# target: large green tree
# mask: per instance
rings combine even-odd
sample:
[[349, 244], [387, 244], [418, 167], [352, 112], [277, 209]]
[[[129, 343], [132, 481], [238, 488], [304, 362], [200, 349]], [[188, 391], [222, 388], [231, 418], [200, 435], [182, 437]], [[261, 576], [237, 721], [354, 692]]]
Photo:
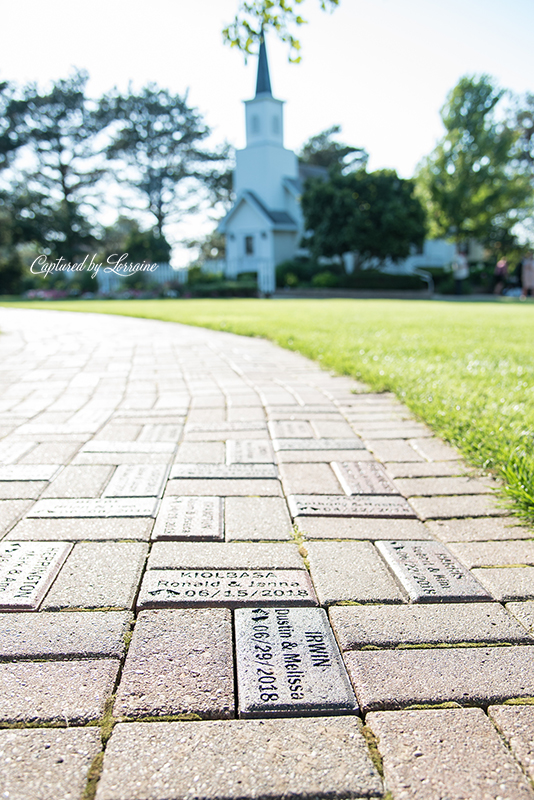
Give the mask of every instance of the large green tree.
[[469, 238], [474, 238], [486, 244], [509, 242], [514, 225], [528, 214], [532, 197], [532, 191], [528, 176], [518, 165], [516, 158], [518, 131], [498, 114], [497, 108], [505, 92], [495, 87], [489, 76], [463, 77], [449, 95], [441, 113], [446, 133], [433, 152], [420, 165], [417, 176], [418, 192], [428, 209], [430, 233], [435, 236], [448, 236], [459, 242]]
[[350, 251], [356, 254], [359, 268], [374, 259], [381, 262], [388, 258], [394, 261], [407, 257], [410, 253], [412, 245], [421, 245], [426, 233], [425, 214], [421, 204], [414, 194], [414, 185], [412, 181], [399, 178], [394, 170], [382, 170], [370, 173], [362, 170], [348, 174], [332, 173], [329, 181], [309, 180], [302, 197], [302, 205], [307, 229], [311, 232], [308, 244], [314, 256], [334, 257]]
[[210, 134], [210, 130], [197, 110], [188, 105], [187, 96], [175, 95], [151, 83], [137, 93], [130, 90], [125, 96], [115, 91], [101, 99], [99, 114], [101, 120], [112, 125], [112, 136], [106, 151], [108, 157], [115, 165], [115, 174], [120, 184], [130, 188], [141, 201], [142, 207], [153, 215], [155, 228], [163, 238], [165, 223], [178, 219], [198, 206], [202, 198], [211, 197], [212, 203], [224, 199], [228, 191], [228, 179], [225, 175], [228, 153], [226, 146], [214, 151], [205, 148], [203, 144]]

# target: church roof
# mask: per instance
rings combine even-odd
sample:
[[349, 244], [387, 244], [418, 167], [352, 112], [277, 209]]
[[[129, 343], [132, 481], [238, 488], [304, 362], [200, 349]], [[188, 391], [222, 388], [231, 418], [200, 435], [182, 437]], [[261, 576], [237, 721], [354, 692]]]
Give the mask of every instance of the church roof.
[[281, 210], [272, 210], [267, 208], [254, 192], [246, 189], [237, 199], [234, 205], [223, 220], [219, 224], [218, 228], [221, 232], [225, 233], [228, 224], [242, 202], [247, 202], [257, 209], [270, 225], [271, 229], [278, 230], [297, 230], [298, 226], [293, 217], [285, 211]]
[[272, 96], [272, 92], [269, 71], [265, 41], [263, 34], [262, 36], [259, 53], [256, 89], [256, 96], [263, 94], [267, 94]]

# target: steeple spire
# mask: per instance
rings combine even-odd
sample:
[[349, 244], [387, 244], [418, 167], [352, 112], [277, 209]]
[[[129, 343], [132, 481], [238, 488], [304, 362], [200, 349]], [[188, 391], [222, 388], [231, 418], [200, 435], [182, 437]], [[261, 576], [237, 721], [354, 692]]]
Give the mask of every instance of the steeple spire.
[[272, 96], [272, 92], [269, 71], [265, 41], [265, 38], [262, 30], [259, 54], [256, 88], [256, 96], [266, 94]]

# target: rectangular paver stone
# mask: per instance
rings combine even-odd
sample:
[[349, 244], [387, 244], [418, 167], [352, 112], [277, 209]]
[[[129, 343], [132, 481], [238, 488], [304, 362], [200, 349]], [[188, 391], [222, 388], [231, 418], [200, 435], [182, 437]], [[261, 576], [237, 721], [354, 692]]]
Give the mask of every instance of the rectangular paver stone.
[[376, 462], [371, 461], [355, 462], [333, 462], [332, 467], [343, 489], [347, 495], [395, 495], [400, 493], [389, 478], [384, 468]]
[[98, 719], [102, 716], [107, 699], [111, 696], [120, 661], [116, 659], [33, 662], [21, 661], [0, 665], [0, 721], [9, 723], [26, 722], [45, 722], [80, 723]]
[[117, 517], [151, 517], [155, 516], [158, 501], [154, 498], [134, 498], [130, 499], [114, 498], [103, 498], [99, 499], [49, 499], [38, 501], [27, 515], [30, 518], [52, 518]]
[[273, 420], [268, 423], [269, 430], [273, 438], [313, 438], [314, 434], [309, 422], [302, 420]]
[[[102, 777], [97, 788], [96, 800], [152, 800], [156, 798], [186, 798], [193, 790], [195, 797], [207, 800], [249, 800], [290, 797], [294, 800], [341, 800], [382, 796], [382, 782], [370, 759], [358, 717], [344, 717], [184, 722], [132, 723], [116, 725], [107, 746]], [[313, 749], [313, 758], [306, 757]]]
[[59, 728], [4, 730], [0, 731], [0, 751], [2, 755], [2, 786], [4, 797], [19, 800], [57, 800], [82, 796], [87, 780], [87, 776], [93, 760], [101, 750], [101, 741], [100, 730], [96, 727], [89, 728]]
[[394, 797], [424, 800], [472, 798], [488, 800], [533, 800], [534, 792], [493, 726], [482, 710], [470, 709], [411, 710], [403, 712], [375, 712], [368, 715], [366, 721], [379, 741], [379, 747], [383, 762], [385, 780]]
[[174, 452], [176, 445], [172, 442], [152, 442], [142, 441], [104, 440], [94, 439], [84, 445], [81, 452], [88, 453], [145, 453], [149, 454], [156, 453], [166, 453], [170, 454]]
[[26, 464], [22, 465], [0, 466], [0, 481], [4, 481], [8, 482], [15, 481], [50, 481], [61, 467], [58, 465], [41, 465]]
[[242, 439], [243, 440], [232, 439], [228, 439], [226, 445], [226, 463], [229, 465], [236, 463], [274, 463], [274, 455], [271, 444], [268, 440]]
[[18, 523], [12, 531], [6, 536], [6, 540], [43, 541], [69, 541], [92, 540], [98, 541], [121, 540], [135, 540], [148, 541], [154, 520], [150, 518], [130, 518], [80, 518], [25, 519]]
[[43, 605], [43, 610], [58, 610], [70, 608], [108, 608], [127, 609], [131, 608], [136, 594], [148, 548], [144, 542], [81, 542], [76, 545], [46, 598]]
[[493, 566], [524, 565], [534, 566], [534, 541], [505, 541], [470, 543], [455, 543], [449, 545], [450, 549], [469, 567]]
[[358, 437], [354, 436], [353, 438], [327, 438], [319, 439], [297, 438], [278, 438], [273, 440], [273, 446], [275, 451], [294, 450], [300, 451], [313, 450], [327, 451], [346, 450], [355, 450], [366, 449], [363, 443]]
[[311, 541], [306, 543], [312, 578], [320, 603], [329, 605], [337, 602], [348, 601], [363, 603], [368, 602], [402, 603], [404, 598], [388, 570], [378, 555], [372, 544], [368, 542], [329, 542]]
[[416, 516], [413, 510], [404, 498], [394, 495], [371, 495], [346, 497], [342, 496], [300, 495], [290, 495], [288, 501], [291, 514], [294, 518], [298, 516], [363, 517], [412, 518]]
[[121, 658], [125, 648], [125, 636], [129, 628], [131, 617], [129, 612], [51, 612], [39, 614], [15, 613], [0, 614], [0, 659], [4, 660], [26, 658], [83, 658], [110, 657]]
[[233, 716], [234, 700], [234, 681], [231, 612], [226, 609], [157, 610], [143, 611], [139, 615], [121, 679], [114, 708], [114, 716], [136, 717], [187, 714], [195, 714], [209, 718], [227, 718]]
[[225, 543], [207, 542], [200, 543], [188, 542], [155, 542], [152, 547], [148, 563], [148, 569], [185, 568], [231, 569], [235, 568], [254, 569], [303, 569], [304, 563], [295, 542], [229, 542]]
[[431, 519], [443, 519], [467, 517], [479, 517], [504, 516], [507, 512], [497, 505], [493, 497], [486, 495], [479, 495], [467, 496], [418, 497], [411, 498], [410, 502], [420, 518], [424, 520]]
[[413, 602], [423, 603], [434, 602], [476, 601], [491, 600], [491, 596], [469, 572], [451, 553], [443, 544], [431, 541], [398, 540], [377, 542], [377, 548], [410, 597]]
[[405, 644], [455, 644], [471, 642], [534, 643], [533, 639], [519, 623], [497, 603], [478, 603], [473, 605], [472, 604], [402, 605], [337, 606], [330, 609], [329, 614], [337, 639], [342, 650], [360, 649], [367, 646], [382, 647], [394, 647]]
[[361, 708], [365, 711], [394, 709], [416, 704], [435, 704], [449, 702], [472, 705], [485, 705], [516, 697], [529, 697], [534, 695], [534, 646], [518, 645], [511, 647], [470, 647], [368, 651], [350, 651], [343, 655]]
[[304, 464], [292, 463], [280, 465], [280, 473], [286, 494], [314, 494], [324, 495], [343, 494], [343, 490], [330, 465], [326, 463], [304, 463]]
[[278, 479], [278, 473], [277, 467], [273, 464], [268, 463], [262, 464], [257, 464], [253, 463], [249, 464], [235, 463], [227, 465], [223, 464], [197, 464], [175, 463], [171, 470], [170, 479], [221, 479], [228, 480], [245, 479], [249, 480], [254, 479]]
[[224, 522], [223, 501], [221, 497], [165, 497], [162, 502], [158, 513], [152, 535], [152, 540], [219, 540], [224, 538]]
[[374, 541], [384, 539], [428, 539], [432, 538], [429, 532], [423, 523], [414, 519], [404, 519], [340, 517], [295, 517], [294, 523], [306, 539], [358, 539]]
[[285, 499], [276, 497], [227, 497], [225, 501], [225, 534], [227, 541], [238, 540], [250, 541], [259, 540], [292, 540], [292, 527]]
[[522, 625], [531, 633], [534, 633], [534, 601], [526, 601], [524, 602], [511, 602], [506, 604], [506, 609], [517, 618]]
[[531, 527], [518, 525], [515, 519], [494, 517], [490, 518], [472, 518], [441, 520], [428, 520], [424, 525], [437, 538], [447, 542], [494, 541], [530, 539], [534, 537]]
[[235, 613], [236, 631], [237, 678], [240, 717], [325, 715], [357, 712], [358, 706], [324, 609], [303, 609], [258, 607], [251, 609], [237, 609]]
[[163, 465], [155, 466], [137, 466], [119, 465], [104, 492], [104, 497], [127, 497], [131, 498], [144, 497], [159, 497], [162, 493], [167, 473], [167, 467]]
[[488, 482], [483, 482], [475, 478], [469, 477], [421, 477], [417, 478], [398, 479], [394, 481], [394, 485], [399, 493], [407, 497], [420, 497], [438, 495], [467, 495], [490, 494], [493, 490]]
[[209, 496], [216, 495], [221, 497], [242, 496], [261, 496], [282, 497], [282, 488], [279, 480], [271, 479], [196, 479], [181, 479], [169, 481], [166, 487], [165, 496]]
[[308, 574], [305, 570], [292, 570], [198, 569], [178, 570], [148, 570], [144, 576], [137, 604], [138, 609], [165, 607], [182, 608], [192, 606], [220, 606], [229, 608], [248, 607], [259, 604], [273, 606], [281, 603], [300, 606], [316, 605], [317, 601]]
[[0, 544], [0, 611], [36, 611], [61, 568], [73, 545], [60, 542], [39, 542], [9, 541]]
[[507, 567], [503, 568], [472, 569], [472, 574], [485, 586], [495, 599], [502, 602], [511, 601], [530, 600], [534, 599], [534, 567]]

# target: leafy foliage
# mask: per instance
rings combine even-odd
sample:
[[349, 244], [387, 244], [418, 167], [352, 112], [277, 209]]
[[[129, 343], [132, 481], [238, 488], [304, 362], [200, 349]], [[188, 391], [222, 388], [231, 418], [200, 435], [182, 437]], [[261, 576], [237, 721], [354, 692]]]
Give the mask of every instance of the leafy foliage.
[[299, 152], [299, 161], [304, 164], [321, 167], [331, 170], [339, 170], [345, 173], [366, 167], [368, 155], [364, 149], [336, 141], [333, 137], [341, 132], [341, 126], [335, 125], [308, 139]]
[[[233, 22], [223, 30], [223, 37], [225, 42], [243, 52], [246, 56], [254, 53], [265, 32], [271, 30], [275, 31], [280, 40], [288, 44], [290, 49], [289, 60], [294, 63], [298, 63], [302, 60], [300, 54], [301, 46], [300, 41], [296, 38], [292, 31], [307, 23], [297, 9], [305, 0], [242, 0]], [[320, 6], [323, 10], [332, 10], [339, 5], [339, 0], [319, 0]]]
[[382, 170], [370, 173], [361, 170], [347, 175], [333, 171], [329, 181], [309, 180], [302, 197], [302, 205], [307, 229], [312, 232], [308, 244], [315, 257], [324, 256], [328, 257], [339, 256], [347, 252], [357, 252], [359, 267], [372, 259], [384, 260], [388, 258], [395, 260], [409, 256], [411, 245], [421, 245], [426, 233], [425, 214], [420, 202], [414, 195], [414, 185], [412, 181], [401, 179], [393, 170]]
[[513, 226], [528, 214], [532, 200], [532, 189], [527, 175], [517, 168], [515, 158], [518, 132], [497, 117], [496, 108], [504, 94], [503, 90], [497, 89], [487, 75], [479, 77], [463, 77], [449, 95], [440, 115], [447, 133], [431, 155], [421, 163], [417, 179], [419, 194], [429, 209], [430, 234], [434, 236], [452, 236], [458, 243], [470, 237], [486, 244], [510, 245]]

